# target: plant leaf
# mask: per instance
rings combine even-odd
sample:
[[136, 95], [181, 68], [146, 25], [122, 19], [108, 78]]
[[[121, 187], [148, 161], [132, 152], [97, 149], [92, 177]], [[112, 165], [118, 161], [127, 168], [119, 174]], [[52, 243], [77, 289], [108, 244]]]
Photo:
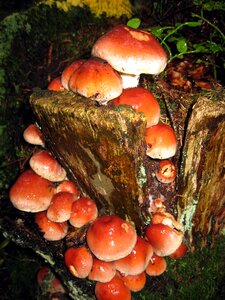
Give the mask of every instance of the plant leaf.
[[176, 44], [177, 49], [180, 53], [184, 53], [186, 52], [188, 47], [187, 48], [187, 43], [185, 39], [179, 39]]
[[132, 27], [130, 28], [136, 29], [140, 26], [141, 22], [142, 21], [138, 18], [134, 18], [130, 19], [127, 23], [127, 26]]

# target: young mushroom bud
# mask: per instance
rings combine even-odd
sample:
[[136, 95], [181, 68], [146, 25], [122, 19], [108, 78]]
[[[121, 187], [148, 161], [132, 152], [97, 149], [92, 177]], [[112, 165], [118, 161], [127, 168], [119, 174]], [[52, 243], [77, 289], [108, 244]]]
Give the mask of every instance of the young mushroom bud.
[[67, 192], [72, 193], [75, 200], [77, 200], [80, 196], [80, 192], [75, 184], [71, 181], [67, 180], [64, 180], [60, 182], [59, 183], [56, 188], [56, 193], [63, 192]]
[[166, 269], [167, 267], [167, 263], [164, 257], [158, 256], [158, 255], [154, 253], [145, 271], [150, 276], [158, 276], [162, 274]]
[[63, 71], [61, 76], [61, 80], [63, 87], [67, 90], [69, 90], [69, 81], [72, 75], [81, 65], [82, 64], [86, 61], [85, 59], [82, 59], [74, 61], [66, 67]]
[[175, 180], [176, 176], [176, 168], [174, 164], [169, 160], [161, 160], [159, 164], [159, 168], [155, 174], [157, 180], [163, 183], [171, 183]]
[[130, 275], [120, 274], [123, 281], [126, 287], [128, 287], [132, 292], [136, 292], [140, 291], [144, 288], [146, 281], [146, 273], [144, 272], [141, 273], [136, 275]]
[[34, 145], [38, 145], [44, 147], [44, 138], [40, 130], [36, 125], [37, 124], [32, 123], [24, 130], [23, 135], [24, 140], [28, 143]]
[[100, 260], [96, 258], [93, 258], [93, 263], [92, 268], [88, 276], [89, 279], [92, 280], [102, 282], [108, 282], [112, 280], [116, 273], [116, 269], [113, 262], [107, 262]]
[[60, 75], [59, 77], [54, 78], [49, 84], [47, 88], [49, 90], [58, 92], [60, 91], [64, 91], [65, 89], [62, 84]]

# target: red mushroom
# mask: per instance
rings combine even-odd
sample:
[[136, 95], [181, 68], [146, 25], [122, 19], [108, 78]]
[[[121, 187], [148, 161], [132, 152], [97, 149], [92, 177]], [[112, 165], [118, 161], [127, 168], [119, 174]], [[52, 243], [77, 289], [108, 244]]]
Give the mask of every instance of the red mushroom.
[[141, 273], [136, 275], [127, 275], [121, 274], [121, 278], [126, 286], [133, 292], [137, 292], [143, 289], [145, 285], [146, 281], [146, 273], [144, 272]]
[[141, 112], [145, 115], [147, 122], [147, 127], [149, 127], [153, 125], [155, 125], [159, 122], [160, 114], [160, 107], [156, 99], [151, 92], [144, 88], [140, 87], [133, 87], [135, 88], [130, 88], [124, 89], [121, 95], [117, 98], [111, 101], [116, 105], [121, 105], [126, 104], [132, 106], [137, 112]]
[[69, 90], [69, 88], [68, 84], [70, 79], [72, 75], [81, 65], [82, 64], [86, 61], [85, 59], [82, 59], [74, 61], [66, 67], [63, 71], [61, 76], [61, 80], [62, 84], [65, 89]]
[[72, 193], [66, 192], [61, 192], [54, 194], [54, 195], [49, 206], [47, 210], [47, 215], [48, 219], [54, 222], [64, 222], [69, 220], [71, 215], [72, 208], [73, 202], [74, 204], [75, 199]]
[[54, 78], [49, 84], [47, 88], [48, 90], [55, 91], [64, 91], [65, 89], [62, 84], [60, 75], [59, 77]]
[[24, 140], [29, 143], [35, 145], [39, 145], [43, 147], [44, 147], [44, 138], [40, 130], [36, 125], [32, 123], [24, 130], [23, 135]]
[[153, 248], [155, 253], [159, 256], [166, 256], [170, 255], [174, 252], [175, 252], [182, 242], [183, 237], [183, 233], [163, 224], [152, 224], [147, 226], [145, 234], [148, 241], [149, 241]]
[[183, 227], [183, 225], [177, 221], [176, 220], [173, 215], [165, 211], [159, 211], [155, 213], [154, 213], [151, 220], [151, 224], [160, 224], [160, 223], [168, 226], [172, 228], [176, 228], [177, 230], [181, 230]]
[[37, 212], [42, 211], [47, 209], [50, 204], [52, 198], [55, 190], [53, 184], [48, 180], [43, 178], [35, 173], [30, 169], [25, 171], [19, 176], [14, 184], [11, 188], [9, 193], [9, 197], [14, 207], [22, 211], [31, 212]]
[[56, 182], [64, 180], [66, 176], [66, 172], [65, 170], [50, 153], [46, 150], [42, 150], [40, 151], [35, 153], [30, 159], [29, 163], [34, 172], [46, 179], [47, 179], [53, 182]]
[[161, 160], [159, 164], [159, 168], [155, 174], [157, 180], [163, 183], [171, 183], [175, 180], [176, 176], [176, 168], [174, 164], [169, 160]]
[[165, 69], [167, 62], [167, 54], [155, 37], [148, 32], [137, 29], [133, 29], [124, 25], [120, 25], [113, 28], [96, 41], [92, 49], [92, 55], [105, 60], [117, 71], [121, 72], [123, 79], [123, 88], [138, 86], [139, 77], [141, 73], [150, 74], [158, 74]]
[[173, 259], [177, 259], [182, 258], [185, 256], [186, 252], [186, 245], [182, 242], [180, 246], [176, 249], [176, 251], [172, 253], [169, 257]]
[[147, 147], [146, 154], [152, 158], [159, 159], [166, 159], [171, 157], [175, 155], [177, 148], [177, 141], [176, 136], [174, 131], [171, 126], [164, 124], [161, 123], [154, 125], [146, 129], [146, 137], [145, 135], [146, 143]]
[[56, 188], [56, 193], [61, 192], [68, 192], [73, 194], [75, 200], [79, 198], [80, 196], [80, 192], [75, 184], [71, 181], [67, 180], [62, 180], [64, 181], [60, 182]]
[[98, 60], [93, 59], [89, 59], [80, 66], [72, 75], [69, 82], [69, 89], [82, 95], [93, 100], [97, 101], [101, 104], [105, 104], [109, 101], [119, 96], [122, 92], [122, 81], [121, 77], [108, 63]]
[[71, 215], [69, 219], [70, 224], [77, 228], [79, 228], [87, 224], [92, 222], [96, 219], [98, 215], [98, 211], [97, 207], [95, 203], [92, 199], [86, 197], [82, 197], [77, 200], [72, 204]]
[[50, 221], [47, 217], [47, 215], [46, 211], [42, 211], [44, 212], [39, 212], [35, 214], [35, 222], [38, 226], [40, 230], [43, 234], [43, 236], [46, 240], [51, 241], [57, 241], [62, 239], [66, 236], [68, 229], [68, 227], [67, 222], [58, 223]]
[[99, 282], [96, 283], [95, 289], [95, 293], [97, 300], [130, 300], [131, 298], [131, 292], [125, 285], [122, 279], [117, 275], [115, 275], [111, 281], [105, 283]]
[[37, 277], [37, 281], [39, 286], [44, 290], [52, 294], [59, 293], [66, 293], [65, 289], [60, 281], [51, 271], [48, 267], [44, 266], [43, 266], [38, 270]]
[[114, 262], [107, 262], [100, 260], [96, 258], [93, 258], [93, 263], [92, 268], [88, 276], [89, 279], [92, 280], [102, 282], [108, 282], [112, 280], [116, 273], [116, 269], [113, 263]]
[[130, 254], [127, 256], [118, 260], [114, 261], [114, 264], [117, 270], [126, 275], [135, 275], [139, 274], [143, 272], [147, 266], [150, 259], [153, 254], [153, 249], [152, 247], [147, 241], [140, 237], [137, 237], [137, 241], [136, 244]]
[[137, 235], [135, 229], [131, 224], [126, 221], [115, 215], [107, 215], [100, 217], [91, 224], [87, 232], [87, 242], [89, 247], [92, 252], [98, 259], [106, 261], [113, 261], [122, 258], [126, 256], [131, 252], [135, 245], [137, 240]]
[[164, 257], [158, 256], [158, 255], [154, 253], [146, 269], [146, 273], [150, 276], [158, 276], [162, 274], [166, 269], [167, 267], [167, 263]]
[[68, 269], [73, 276], [80, 278], [86, 278], [89, 274], [92, 268], [93, 262], [93, 258], [91, 254], [88, 249], [84, 246], [80, 246], [82, 247], [72, 248], [68, 248], [65, 253], [64, 256], [65, 263]]

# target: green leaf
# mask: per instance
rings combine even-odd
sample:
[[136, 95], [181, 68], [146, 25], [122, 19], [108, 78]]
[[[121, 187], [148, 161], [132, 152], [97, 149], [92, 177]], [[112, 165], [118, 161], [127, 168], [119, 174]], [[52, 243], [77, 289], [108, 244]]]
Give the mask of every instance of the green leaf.
[[184, 53], [186, 52], [188, 47], [187, 48], [187, 43], [185, 39], [180, 39], [176, 44], [177, 49], [180, 53]]
[[190, 27], [194, 27], [201, 26], [201, 22], [197, 22], [194, 21], [190, 22], [186, 22], [185, 24]]
[[135, 29], [139, 28], [140, 24], [141, 24], [141, 20], [138, 18], [134, 18], [130, 19], [127, 23], [127, 27], [128, 26], [132, 28]]

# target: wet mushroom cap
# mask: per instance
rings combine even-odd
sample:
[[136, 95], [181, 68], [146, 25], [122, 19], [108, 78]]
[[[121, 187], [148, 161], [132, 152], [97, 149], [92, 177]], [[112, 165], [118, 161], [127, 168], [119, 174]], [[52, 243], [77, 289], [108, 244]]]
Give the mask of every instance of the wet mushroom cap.
[[167, 267], [167, 263], [164, 257], [158, 256], [158, 255], [154, 253], [145, 271], [150, 276], [158, 276], [162, 274], [166, 269]]
[[95, 293], [97, 300], [131, 300], [131, 292], [125, 285], [122, 279], [117, 275], [115, 275], [111, 281], [105, 283], [99, 282], [96, 283], [95, 288]]
[[127, 275], [121, 274], [121, 278], [126, 286], [133, 292], [137, 292], [143, 289], [145, 285], [146, 281], [146, 273], [144, 272], [141, 273], [136, 275]]
[[159, 164], [159, 168], [156, 172], [155, 175], [158, 181], [162, 182], [163, 183], [171, 183], [175, 180], [177, 172], [176, 173], [176, 168], [172, 161], [168, 160], [161, 160]]
[[65, 170], [50, 153], [46, 150], [41, 150], [32, 155], [29, 162], [30, 166], [33, 170], [36, 173], [44, 178], [49, 180], [53, 182], [56, 182], [64, 180], [66, 176], [66, 172]]
[[182, 242], [180, 246], [178, 247], [176, 251], [169, 256], [170, 258], [175, 259], [183, 258], [185, 256], [186, 252], [186, 245]]
[[62, 84], [65, 89], [69, 90], [69, 81], [72, 75], [81, 65], [82, 64], [86, 61], [85, 59], [82, 59], [74, 61], [66, 67], [65, 68], [62, 73], [61, 76], [61, 80]]
[[49, 207], [50, 203], [55, 191], [53, 184], [49, 180], [45, 179], [38, 175], [32, 170], [28, 169], [21, 174], [13, 185], [10, 190], [9, 195], [10, 200], [14, 206], [16, 208], [22, 211], [29, 212], [37, 212], [45, 210]]
[[155, 37], [148, 32], [137, 29], [133, 29], [124, 25], [120, 25], [113, 28], [98, 39], [95, 43], [92, 49], [92, 55], [105, 60], [116, 70], [122, 73], [138, 75], [142, 73], [149, 74], [159, 74], [165, 69], [167, 62], [167, 54]]
[[86, 237], [88, 246], [92, 252], [98, 259], [106, 261], [113, 261], [119, 259], [128, 255], [132, 250], [136, 243], [137, 239], [137, 234], [134, 227], [126, 221], [115, 215], [106, 215], [100, 217], [91, 224], [87, 232], [87, 236]]
[[44, 147], [44, 138], [40, 130], [36, 125], [37, 124], [32, 123], [24, 130], [23, 135], [24, 140], [28, 143], [34, 145], [38, 145]]
[[42, 211], [35, 214], [35, 223], [38, 225], [39, 229], [43, 234], [43, 236], [46, 240], [51, 241], [57, 241], [63, 239], [66, 235], [68, 231], [68, 227], [67, 222], [58, 223], [50, 221], [47, 217], [47, 215], [46, 211]]
[[109, 282], [114, 277], [116, 273], [116, 269], [113, 262], [107, 262], [100, 260], [96, 258], [93, 258], [93, 263], [92, 268], [88, 276], [89, 279], [92, 280], [102, 282]]
[[176, 152], [177, 148], [177, 141], [175, 133], [172, 127], [166, 124], [159, 123], [157, 124], [147, 128], [145, 138], [147, 147], [146, 154], [152, 158], [159, 159], [166, 159], [174, 156]]
[[64, 256], [64, 260], [67, 267], [71, 274], [76, 277], [81, 278], [86, 278], [89, 274], [91, 270], [93, 263], [93, 258], [91, 254], [88, 249], [84, 246], [80, 246], [82, 247], [72, 248], [68, 248], [65, 253]]
[[124, 89], [121, 95], [117, 98], [111, 101], [116, 105], [121, 105], [125, 104], [129, 105], [138, 112], [142, 112], [145, 116], [147, 121], [147, 127], [149, 127], [158, 124], [160, 116], [160, 107], [158, 102], [151, 92], [144, 88], [140, 87], [133, 87], [135, 88], [130, 88]]
[[64, 181], [59, 182], [58, 186], [56, 188], [56, 193], [61, 192], [67, 192], [72, 193], [75, 199], [78, 199], [80, 196], [80, 192], [75, 184], [71, 181], [67, 180], [62, 180]]
[[145, 234], [147, 239], [152, 246], [155, 253], [159, 256], [166, 256], [170, 255], [174, 252], [175, 252], [182, 242], [183, 237], [183, 233], [166, 225], [162, 224], [151, 224], [147, 226]]
[[147, 241], [140, 237], [137, 237], [137, 241], [133, 249], [129, 255], [125, 257], [118, 260], [114, 261], [114, 264], [117, 270], [126, 275], [136, 275], [142, 273], [145, 269], [147, 265], [153, 254], [153, 249], [152, 247]]
[[49, 90], [58, 92], [60, 91], [64, 91], [65, 89], [62, 84], [60, 75], [59, 77], [54, 78], [49, 84], [47, 88]]
[[97, 101], [101, 104], [106, 104], [106, 102], [117, 97], [122, 93], [122, 79], [120, 75], [107, 63], [103, 61], [94, 59], [89, 59], [80, 66], [72, 75], [69, 82], [69, 89], [80, 94], [85, 97]]

